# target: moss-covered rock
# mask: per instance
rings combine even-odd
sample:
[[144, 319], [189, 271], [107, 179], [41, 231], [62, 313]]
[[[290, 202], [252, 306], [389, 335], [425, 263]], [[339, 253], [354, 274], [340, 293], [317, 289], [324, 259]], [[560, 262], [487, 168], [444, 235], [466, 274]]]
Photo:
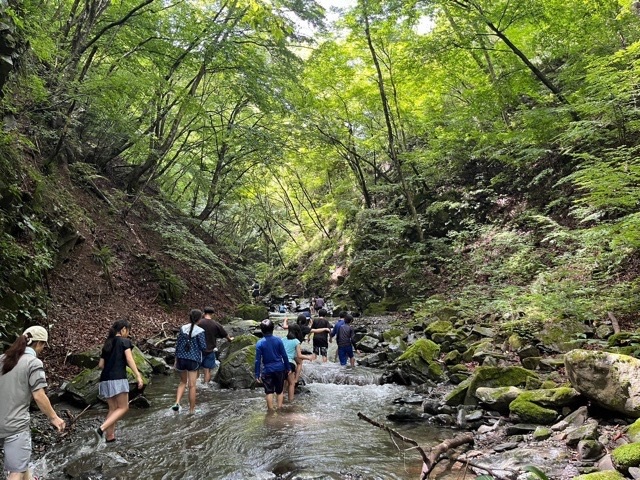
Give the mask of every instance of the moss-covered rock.
[[521, 367], [514, 366], [510, 367], [478, 367], [471, 378], [471, 382], [465, 400], [465, 404], [476, 404], [475, 392], [479, 387], [489, 387], [493, 388], [497, 387], [520, 386], [524, 386], [528, 377], [537, 375], [535, 373]]
[[98, 388], [101, 370], [96, 367], [96, 368], [84, 370], [70, 381], [63, 385], [65, 396], [73, 402], [85, 406], [92, 405], [98, 402]]
[[255, 345], [248, 345], [230, 354], [222, 361], [217, 373], [215, 379], [223, 388], [231, 388], [235, 389], [242, 388], [251, 388], [255, 383], [254, 373], [255, 363]]
[[235, 316], [239, 317], [245, 320], [250, 320], [261, 321], [266, 318], [268, 318], [269, 313], [267, 307], [259, 305], [244, 304], [240, 304], [236, 309]]
[[620, 446], [614, 449], [611, 453], [612, 460], [616, 468], [625, 472], [631, 467], [636, 467], [640, 466], [640, 443], [632, 443]]
[[538, 426], [533, 433], [532, 436], [533, 439], [539, 441], [545, 440], [551, 437], [552, 433], [551, 429], [542, 426]]
[[629, 426], [626, 433], [631, 442], [640, 442], [640, 418], [633, 423], [633, 424], [629, 425]]
[[396, 362], [396, 366], [401, 370], [404, 377], [409, 378], [412, 383], [417, 384], [425, 383], [430, 380], [438, 381], [442, 379], [444, 373], [442, 368], [436, 361], [439, 355], [440, 349], [438, 345], [427, 339], [419, 339], [412, 345], [400, 356]]
[[436, 320], [426, 326], [425, 331], [426, 335], [431, 335], [434, 333], [445, 333], [450, 331], [453, 329], [453, 325], [450, 321], [444, 320]]
[[100, 358], [101, 352], [102, 347], [96, 347], [92, 349], [84, 352], [74, 353], [68, 355], [67, 360], [69, 364], [73, 365], [78, 366], [82, 368], [89, 369], [93, 368], [97, 366]]
[[583, 350], [574, 350], [565, 354], [565, 365], [568, 378], [575, 389], [604, 408], [619, 412], [631, 417], [640, 418], [640, 378], [637, 373], [640, 369], [640, 360], [628, 356], [599, 351]]
[[522, 422], [545, 424], [551, 423], [557, 419], [559, 408], [573, 404], [579, 397], [579, 393], [572, 388], [563, 387], [552, 389], [542, 389], [522, 392], [509, 406], [510, 413], [519, 417]]
[[438, 358], [440, 351], [440, 347], [433, 342], [427, 339], [418, 339], [415, 343], [410, 346], [404, 354], [399, 357], [398, 361], [404, 361], [419, 358], [427, 362], [432, 361]]
[[445, 355], [444, 359], [444, 363], [447, 365], [452, 365], [459, 364], [459, 361], [460, 363], [462, 357], [461, 353], [456, 350], [452, 350]]
[[523, 391], [519, 388], [510, 386], [511, 387], [499, 387], [495, 388], [485, 387], [479, 387], [474, 394], [480, 403], [489, 407], [502, 413], [508, 413], [510, 403], [514, 401]]
[[463, 405], [467, 396], [468, 390], [471, 383], [471, 377], [463, 381], [444, 397], [444, 404], [451, 406]]
[[551, 424], [557, 419], [558, 414], [554, 409], [545, 408], [523, 398], [522, 394], [508, 406], [511, 414], [517, 416], [521, 422], [539, 424]]
[[384, 342], [391, 342], [398, 338], [399, 336], [401, 340], [405, 335], [405, 331], [401, 329], [397, 328], [392, 328], [382, 333]]
[[575, 477], [571, 480], [623, 480], [625, 479], [624, 475], [617, 471], [613, 470], [603, 471], [581, 475]]

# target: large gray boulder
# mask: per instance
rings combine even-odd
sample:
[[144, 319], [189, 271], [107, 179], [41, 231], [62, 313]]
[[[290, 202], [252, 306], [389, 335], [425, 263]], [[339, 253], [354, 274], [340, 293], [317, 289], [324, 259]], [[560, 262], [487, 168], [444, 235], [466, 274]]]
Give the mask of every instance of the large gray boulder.
[[219, 383], [221, 387], [236, 389], [253, 387], [255, 383], [254, 373], [255, 363], [255, 342], [258, 338], [255, 338], [254, 344], [246, 346], [229, 354], [222, 362], [215, 377], [215, 381]]
[[594, 351], [578, 349], [568, 352], [565, 356], [565, 366], [568, 377], [573, 387], [579, 392], [604, 408], [618, 412], [630, 417], [640, 418], [640, 360], [630, 356], [600, 351]]

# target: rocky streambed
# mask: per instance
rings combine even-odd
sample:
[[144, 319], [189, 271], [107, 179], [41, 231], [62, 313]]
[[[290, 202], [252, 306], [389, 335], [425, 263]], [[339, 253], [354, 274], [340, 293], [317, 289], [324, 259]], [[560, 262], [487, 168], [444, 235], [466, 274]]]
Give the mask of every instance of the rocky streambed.
[[[435, 473], [441, 477], [464, 470], [506, 479], [540, 476], [563, 479], [575, 478], [636, 478], [640, 459], [640, 423], [633, 423], [640, 415], [640, 362], [628, 354], [635, 345], [634, 334], [615, 334], [588, 344], [589, 349], [572, 349], [562, 354], [535, 336], [502, 331], [490, 325], [467, 325], [443, 318], [417, 320], [413, 318], [369, 317], [354, 320], [358, 343], [358, 365], [382, 370], [381, 383], [394, 383], [409, 386], [414, 393], [395, 400], [393, 412], [383, 420], [388, 428], [411, 424], [415, 430], [422, 425], [451, 429], [452, 433], [472, 432], [473, 443], [445, 452]], [[254, 346], [257, 339], [257, 321], [234, 319], [224, 326], [235, 339], [232, 343], [222, 342], [220, 348], [221, 364], [215, 379], [223, 388], [250, 388], [254, 386], [253, 374]], [[97, 355], [96, 350], [69, 360], [88, 368], [64, 386], [60, 398], [88, 405], [96, 402], [97, 384], [96, 370]], [[136, 353], [136, 360], [148, 382], [154, 374], [166, 373], [172, 361], [174, 339], [161, 336], [146, 341]], [[144, 407], [144, 396], [134, 390], [131, 395]]]

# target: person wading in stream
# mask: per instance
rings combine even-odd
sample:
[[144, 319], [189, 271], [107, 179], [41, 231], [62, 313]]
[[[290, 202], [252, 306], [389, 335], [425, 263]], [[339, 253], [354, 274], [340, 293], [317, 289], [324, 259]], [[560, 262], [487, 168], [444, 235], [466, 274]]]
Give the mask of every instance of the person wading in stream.
[[289, 373], [290, 367], [286, 351], [283, 342], [280, 338], [273, 336], [274, 326], [273, 321], [266, 319], [261, 322], [260, 327], [264, 337], [256, 343], [255, 374], [256, 381], [263, 384], [268, 411], [274, 411], [273, 398], [273, 394], [277, 396], [276, 407], [282, 408], [284, 400], [284, 382]]
[[29, 469], [31, 450], [31, 437], [29, 408], [32, 398], [54, 427], [60, 432], [64, 431], [65, 423], [54, 410], [44, 390], [47, 385], [42, 361], [37, 358], [47, 344], [48, 334], [43, 327], [35, 326], [27, 329], [0, 357], [0, 447], [4, 452], [4, 469], [8, 474], [8, 480], [28, 480], [32, 478]]
[[234, 339], [229, 335], [221, 324], [212, 319], [212, 314], [216, 311], [211, 307], [204, 307], [204, 316], [199, 320], [198, 325], [204, 330], [207, 347], [203, 354], [201, 368], [204, 372], [204, 383], [207, 384], [211, 381], [211, 370], [215, 368], [216, 362], [216, 350], [218, 338], [226, 338], [230, 343]]
[[205, 332], [201, 327], [197, 326], [197, 322], [202, 318], [202, 311], [195, 309], [190, 311], [190, 323], [182, 326], [179, 331], [176, 344], [176, 357], [175, 366], [176, 370], [180, 372], [180, 381], [177, 391], [175, 404], [171, 408], [177, 412], [180, 408], [180, 402], [188, 385], [189, 390], [188, 394], [189, 402], [189, 413], [195, 413], [196, 397], [196, 384], [198, 376], [199, 367], [202, 360], [202, 354], [207, 348], [205, 336]]
[[288, 395], [289, 404], [294, 400], [295, 388], [298, 380], [303, 360], [311, 360], [311, 356], [305, 355], [302, 354], [300, 344], [303, 337], [302, 332], [299, 325], [293, 324], [288, 326], [288, 333], [286, 338], [282, 340], [285, 348], [290, 366], [290, 370], [286, 380]]
[[106, 442], [114, 442], [116, 438], [115, 434], [116, 422], [127, 413], [129, 406], [129, 382], [127, 378], [126, 367], [129, 366], [136, 378], [138, 390], [142, 390], [144, 386], [143, 379], [137, 368], [132, 352], [133, 346], [128, 337], [130, 333], [130, 323], [126, 320], [121, 319], [114, 322], [108, 333], [108, 336], [103, 346], [98, 366], [101, 370], [99, 389], [99, 396], [105, 399], [108, 405], [108, 413], [104, 423], [96, 429], [99, 442], [106, 432]]
[[314, 361], [319, 354], [322, 358], [322, 363], [327, 362], [328, 336], [331, 331], [331, 325], [325, 317], [328, 312], [322, 308], [318, 311], [319, 317], [315, 318], [311, 327], [311, 331], [313, 334], [313, 350], [312, 361]]

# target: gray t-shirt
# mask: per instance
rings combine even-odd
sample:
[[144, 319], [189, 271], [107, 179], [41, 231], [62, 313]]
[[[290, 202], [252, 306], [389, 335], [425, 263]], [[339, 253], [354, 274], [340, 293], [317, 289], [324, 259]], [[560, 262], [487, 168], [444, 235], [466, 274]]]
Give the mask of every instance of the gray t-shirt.
[[5, 355], [0, 356], [0, 438], [5, 438], [29, 429], [30, 418], [29, 409], [32, 397], [32, 393], [47, 386], [45, 374], [42, 361], [37, 358], [35, 352], [32, 348], [28, 347], [19, 360], [17, 364], [11, 371], [4, 375], [1, 373]]

